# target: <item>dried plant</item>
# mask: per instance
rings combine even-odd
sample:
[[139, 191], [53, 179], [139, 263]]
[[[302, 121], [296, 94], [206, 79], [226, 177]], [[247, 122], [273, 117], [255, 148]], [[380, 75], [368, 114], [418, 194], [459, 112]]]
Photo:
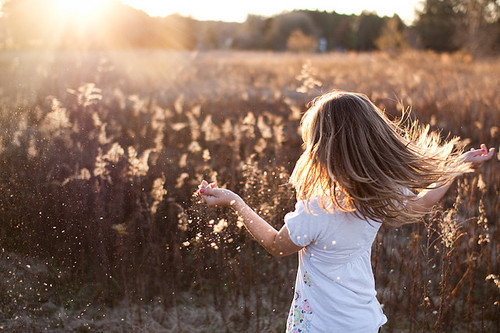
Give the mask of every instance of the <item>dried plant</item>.
[[[465, 63], [461, 56], [411, 52], [398, 55], [342, 53], [323, 55], [240, 53], [178, 53], [122, 51], [115, 54], [56, 54], [50, 70], [37, 71], [38, 62], [28, 55], [18, 54], [16, 68], [6, 54], [0, 66], [0, 109], [0, 251], [0, 328], [14, 331], [131, 330], [177, 332], [248, 331], [283, 332], [296, 268], [295, 258], [272, 259], [247, 234], [231, 210], [207, 210], [197, 195], [197, 185], [204, 178], [239, 192], [253, 208], [279, 229], [286, 213], [294, 208], [294, 193], [287, 184], [289, 174], [302, 149], [297, 125], [307, 103], [321, 92], [336, 88], [364, 92], [390, 115], [398, 115], [402, 101], [412, 107], [415, 117], [446, 134], [459, 135], [474, 147], [480, 143], [498, 147], [500, 115], [500, 62], [497, 58]], [[499, 327], [499, 289], [498, 222], [500, 181], [497, 164], [492, 161], [475, 174], [462, 177], [425, 222], [396, 229], [382, 227], [372, 253], [379, 297], [390, 320], [383, 328], [383, 332], [491, 332]], [[95, 72], [103, 61], [111, 66], [109, 72]], [[74, 71], [65, 70], [78, 64]]]

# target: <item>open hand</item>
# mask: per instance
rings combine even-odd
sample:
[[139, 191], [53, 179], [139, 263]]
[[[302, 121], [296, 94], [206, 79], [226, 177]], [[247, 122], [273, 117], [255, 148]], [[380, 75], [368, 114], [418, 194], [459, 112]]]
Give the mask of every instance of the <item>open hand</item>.
[[488, 150], [485, 144], [481, 144], [481, 149], [477, 149], [471, 148], [471, 150], [461, 155], [461, 161], [465, 163], [472, 163], [475, 168], [479, 167], [486, 161], [490, 159], [494, 156], [495, 150], [495, 148], [491, 148]]
[[205, 201], [209, 207], [217, 207], [230, 206], [235, 205], [240, 198], [238, 195], [231, 191], [226, 189], [219, 189], [215, 183], [208, 183], [207, 181], [203, 180], [199, 187], [199, 192], [201, 196]]

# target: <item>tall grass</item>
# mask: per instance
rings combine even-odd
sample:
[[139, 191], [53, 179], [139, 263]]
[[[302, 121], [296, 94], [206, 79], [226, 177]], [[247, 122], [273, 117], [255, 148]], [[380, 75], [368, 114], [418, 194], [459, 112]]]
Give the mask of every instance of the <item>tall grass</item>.
[[[204, 177], [236, 191], [269, 222], [279, 228], [287, 211], [293, 210], [294, 196], [286, 181], [302, 148], [297, 124], [310, 99], [333, 88], [363, 92], [394, 117], [403, 108], [411, 104], [415, 117], [446, 134], [458, 135], [475, 147], [480, 143], [498, 147], [500, 132], [500, 59], [471, 60], [460, 56], [410, 52], [393, 58], [383, 54], [351, 54], [301, 55], [257, 53], [176, 53], [139, 51], [124, 53], [0, 54], [1, 91], [0, 96], [0, 242], [1, 246], [0, 327], [17, 331], [53, 330], [202, 332], [225, 331], [282, 331], [292, 293], [296, 263], [294, 257], [273, 260], [252, 240], [230, 210], [207, 210], [196, 195], [197, 185]], [[373, 261], [379, 298], [389, 319], [384, 332], [490, 332], [498, 329], [499, 286], [498, 223], [500, 178], [496, 161], [491, 161], [478, 172], [461, 178], [434, 212], [421, 223], [396, 229], [383, 227], [374, 246]]]

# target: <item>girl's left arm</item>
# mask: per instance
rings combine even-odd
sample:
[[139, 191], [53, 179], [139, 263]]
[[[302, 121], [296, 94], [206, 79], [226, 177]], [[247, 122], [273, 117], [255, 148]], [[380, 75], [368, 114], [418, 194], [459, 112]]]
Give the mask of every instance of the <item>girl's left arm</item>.
[[200, 187], [200, 194], [209, 207], [219, 207], [228, 206], [234, 209], [241, 218], [245, 226], [249, 232], [259, 244], [265, 248], [272, 256], [286, 256], [297, 252], [302, 248], [293, 243], [290, 238], [287, 226], [285, 225], [278, 231], [262, 218], [252, 209], [248, 206], [240, 196], [229, 190], [217, 188], [214, 184], [209, 184], [204, 180]]

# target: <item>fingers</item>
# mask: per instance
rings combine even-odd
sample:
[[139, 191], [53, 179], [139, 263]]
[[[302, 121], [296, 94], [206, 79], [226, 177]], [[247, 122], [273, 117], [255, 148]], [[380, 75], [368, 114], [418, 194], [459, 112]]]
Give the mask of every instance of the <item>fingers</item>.
[[481, 144], [480, 149], [476, 150], [475, 148], [471, 148], [470, 151], [470, 152], [474, 152], [473, 156], [481, 156], [485, 155], [488, 156], [492, 156], [495, 150], [495, 148], [490, 148], [489, 151], [487, 147], [485, 144]]
[[474, 168], [478, 168], [479, 167], [486, 161], [490, 159], [494, 156], [495, 152], [495, 148], [490, 148], [489, 151], [487, 147], [485, 144], [481, 144], [479, 149], [472, 148], [467, 152], [462, 155], [461, 160], [462, 162], [471, 163]]
[[219, 197], [220, 193], [217, 193], [217, 186], [215, 182], [213, 182], [209, 184], [206, 180], [202, 180], [202, 181], [198, 187], [199, 189], [199, 193], [200, 195], [209, 207], [216, 207], [218, 206], [218, 202], [220, 199]]
[[216, 193], [212, 193], [215, 191], [213, 189], [208, 186], [206, 187], [204, 187], [200, 188], [199, 193], [201, 197], [209, 207], [212, 207], [216, 205], [215, 202], [217, 199]]
[[495, 148], [491, 148], [488, 150], [487, 146], [484, 144], [481, 145], [481, 150], [475, 150], [476, 154], [475, 153], [475, 157], [481, 157], [484, 159], [482, 160], [487, 160], [491, 158], [494, 154], [495, 150]]
[[209, 184], [206, 180], [202, 180], [202, 181], [198, 187], [201, 189], [202, 188], [208, 187], [213, 188], [217, 188], [217, 184], [214, 182], [213, 182]]
[[211, 188], [211, 186], [206, 186], [208, 187], [202, 188], [200, 190], [200, 195], [208, 206], [211, 207], [216, 207], [223, 206], [227, 205], [228, 195], [227, 193], [220, 189], [216, 188]]
[[210, 184], [205, 180], [203, 180], [198, 186], [200, 193], [204, 193], [205, 191], [205, 189], [209, 188], [213, 189], [218, 188], [216, 183], [214, 182], [210, 183]]
[[474, 163], [475, 167], [479, 167], [480, 166], [486, 161], [490, 159], [494, 156], [495, 152], [495, 148], [490, 148], [489, 151], [486, 145], [482, 144], [480, 150], [470, 149], [472, 150], [468, 153], [466, 154], [470, 155], [464, 159], [466, 160], [463, 161]]
[[216, 207], [233, 206], [237, 201], [239, 197], [233, 192], [227, 189], [223, 189], [214, 187], [210, 185], [206, 187], [200, 188], [199, 193], [201, 197], [209, 207]]
[[212, 189], [209, 187], [205, 187], [200, 189], [200, 194], [203, 196], [207, 196], [212, 195]]
[[218, 190], [219, 190], [216, 185], [215, 183], [208, 184], [208, 182], [206, 186], [204, 186], [200, 185], [199, 193], [205, 200], [210, 196], [214, 197], [219, 195]]
[[487, 159], [489, 159], [493, 157], [495, 153], [495, 148], [490, 148], [490, 149], [486, 155]]

